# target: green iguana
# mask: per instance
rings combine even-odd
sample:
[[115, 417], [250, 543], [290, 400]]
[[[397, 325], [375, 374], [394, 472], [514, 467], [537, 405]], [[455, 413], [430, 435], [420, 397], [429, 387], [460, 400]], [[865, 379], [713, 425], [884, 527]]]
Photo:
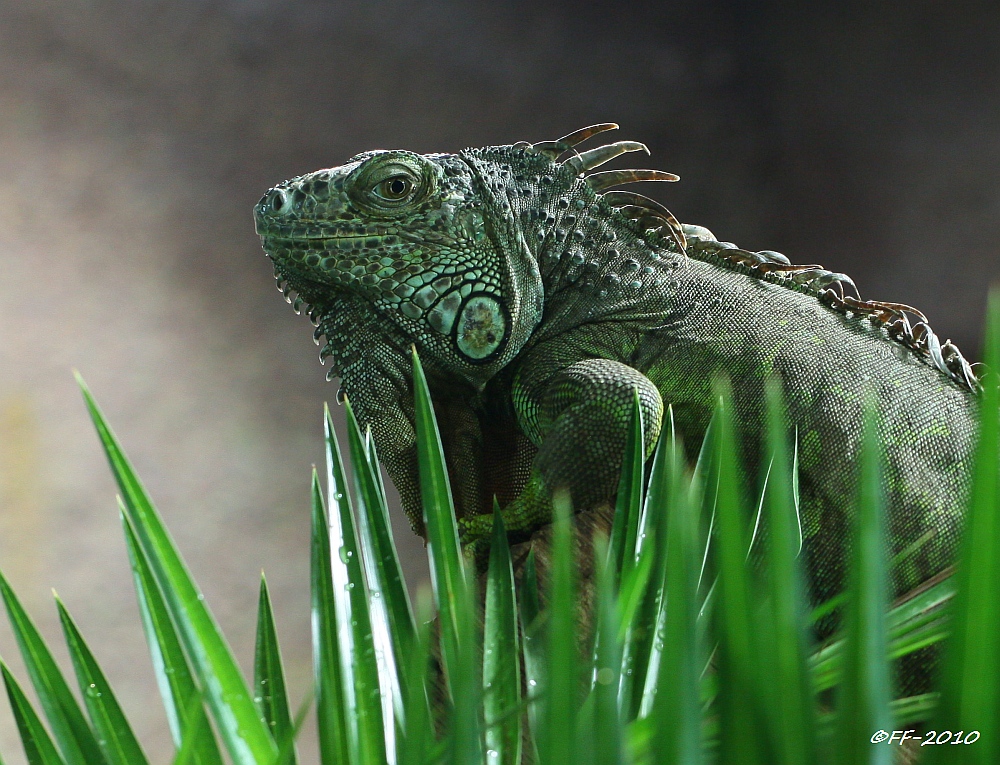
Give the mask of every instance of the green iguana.
[[580, 152], [578, 144], [617, 125], [601, 123], [554, 141], [470, 149], [447, 155], [378, 150], [359, 154], [341, 166], [304, 175], [269, 189], [255, 209], [257, 230], [285, 297], [307, 311], [327, 343], [320, 356], [333, 359], [328, 378], [339, 377], [360, 421], [368, 424], [414, 530], [421, 533], [411, 378], [411, 346], [419, 350], [435, 403], [465, 543], [489, 534], [493, 496], [498, 498], [508, 530], [523, 537], [550, 519], [552, 490], [567, 486], [577, 509], [605, 503], [615, 494], [631, 412], [638, 392], [648, 454], [660, 430], [665, 404], [672, 404], [677, 428], [687, 446], [697, 447], [713, 412], [713, 377], [727, 374], [734, 392], [734, 409], [747, 475], [756, 477], [766, 379], [781, 379], [790, 425], [798, 430], [801, 523], [813, 602], [823, 601], [842, 589], [865, 394], [875, 392], [885, 450], [889, 533], [894, 554], [930, 535], [894, 572], [895, 593], [904, 593], [949, 566], [955, 554], [975, 439], [978, 382], [969, 364], [951, 342], [940, 343], [921, 313], [905, 305], [861, 300], [849, 277], [812, 265], [794, 265], [774, 251], [750, 252], [718, 240], [704, 227], [680, 224], [666, 208], [646, 196], [610, 188], [635, 181], [675, 181], [676, 175], [654, 170], [591, 171], [623, 153], [647, 149], [627, 140]]

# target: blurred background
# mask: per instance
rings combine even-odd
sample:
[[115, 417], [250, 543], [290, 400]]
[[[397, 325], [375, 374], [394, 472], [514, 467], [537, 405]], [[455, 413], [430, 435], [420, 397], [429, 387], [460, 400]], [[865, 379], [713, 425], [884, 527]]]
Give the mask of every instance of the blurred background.
[[[938, 333], [978, 359], [987, 289], [1000, 275], [1000, 7], [993, 1], [813, 3], [758, 0], [367, 2], [233, 0], [0, 0], [0, 449], [0, 565], [46, 634], [61, 644], [50, 588], [56, 588], [102, 660], [154, 761], [167, 762], [170, 746], [138, 618], [109, 474], [71, 375], [74, 367], [86, 378], [168, 522], [244, 666], [250, 667], [258, 576], [267, 571], [296, 702], [309, 684], [307, 551], [310, 464], [321, 461], [321, 408], [336, 390], [324, 381], [307, 322], [282, 302], [253, 230], [250, 208], [271, 184], [375, 147], [452, 152], [468, 146], [553, 139], [592, 122], [619, 121], [622, 137], [648, 143], [652, 166], [681, 174], [682, 183], [649, 190], [679, 216], [747, 249], [772, 249], [852, 275], [863, 296], [912, 304], [924, 310]], [[7, 763], [24, 763], [5, 701], [0, 702], [0, 751]], [[423, 549], [401, 522], [407, 566], [419, 580]], [[26, 680], [5, 620], [0, 618], [0, 655]]]

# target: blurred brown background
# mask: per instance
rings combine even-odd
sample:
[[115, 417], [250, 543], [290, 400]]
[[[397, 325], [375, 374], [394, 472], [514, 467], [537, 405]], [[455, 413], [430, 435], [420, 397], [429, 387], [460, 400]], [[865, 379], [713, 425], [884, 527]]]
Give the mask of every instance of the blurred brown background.
[[[168, 762], [169, 741], [143, 643], [114, 502], [115, 491], [69, 370], [81, 370], [161, 508], [245, 667], [250, 663], [258, 572], [268, 571], [296, 700], [308, 683], [307, 549], [309, 468], [321, 459], [321, 405], [335, 390], [324, 382], [307, 324], [281, 301], [252, 228], [251, 207], [270, 184], [375, 147], [449, 152], [471, 145], [552, 139], [591, 122], [619, 121], [623, 137], [645, 141], [653, 152], [650, 166], [678, 172], [683, 182], [654, 192], [680, 217], [750, 249], [771, 249], [853, 275], [863, 296], [911, 303], [927, 312], [935, 329], [976, 359], [988, 284], [1000, 275], [1000, 15], [996, 2], [841, 2], [832, 7], [775, 0], [660, 0], [656, 2], [328, 2], [247, 0], [0, 0], [0, 565], [50, 637], [59, 635], [49, 588], [55, 587], [94, 644], [155, 762]], [[5, 701], [0, 704], [0, 751], [7, 763], [23, 763]], [[0, 654], [25, 678], [6, 621], [0, 618]], [[409, 545], [409, 564], [419, 577], [422, 547]]]

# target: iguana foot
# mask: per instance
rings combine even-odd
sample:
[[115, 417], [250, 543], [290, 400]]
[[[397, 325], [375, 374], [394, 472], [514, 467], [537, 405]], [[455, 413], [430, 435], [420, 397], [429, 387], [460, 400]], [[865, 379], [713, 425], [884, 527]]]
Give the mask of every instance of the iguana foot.
[[[519, 496], [500, 511], [506, 533], [523, 536], [550, 522], [552, 517], [551, 501], [539, 475], [532, 475]], [[482, 541], [488, 544], [493, 532], [493, 513], [465, 516], [458, 520], [459, 537], [463, 547]]]

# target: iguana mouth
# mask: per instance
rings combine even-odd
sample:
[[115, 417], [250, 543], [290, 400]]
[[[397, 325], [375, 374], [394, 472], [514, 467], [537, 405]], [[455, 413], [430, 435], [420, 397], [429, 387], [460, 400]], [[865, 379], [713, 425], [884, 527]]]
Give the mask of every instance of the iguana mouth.
[[258, 235], [266, 241], [287, 242], [314, 241], [320, 242], [333, 241], [340, 243], [355, 242], [376, 244], [376, 242], [393, 244], [394, 234], [382, 231], [343, 233], [335, 231], [324, 230], [307, 221], [295, 225], [281, 225], [263, 226], [258, 223], [257, 228]]

